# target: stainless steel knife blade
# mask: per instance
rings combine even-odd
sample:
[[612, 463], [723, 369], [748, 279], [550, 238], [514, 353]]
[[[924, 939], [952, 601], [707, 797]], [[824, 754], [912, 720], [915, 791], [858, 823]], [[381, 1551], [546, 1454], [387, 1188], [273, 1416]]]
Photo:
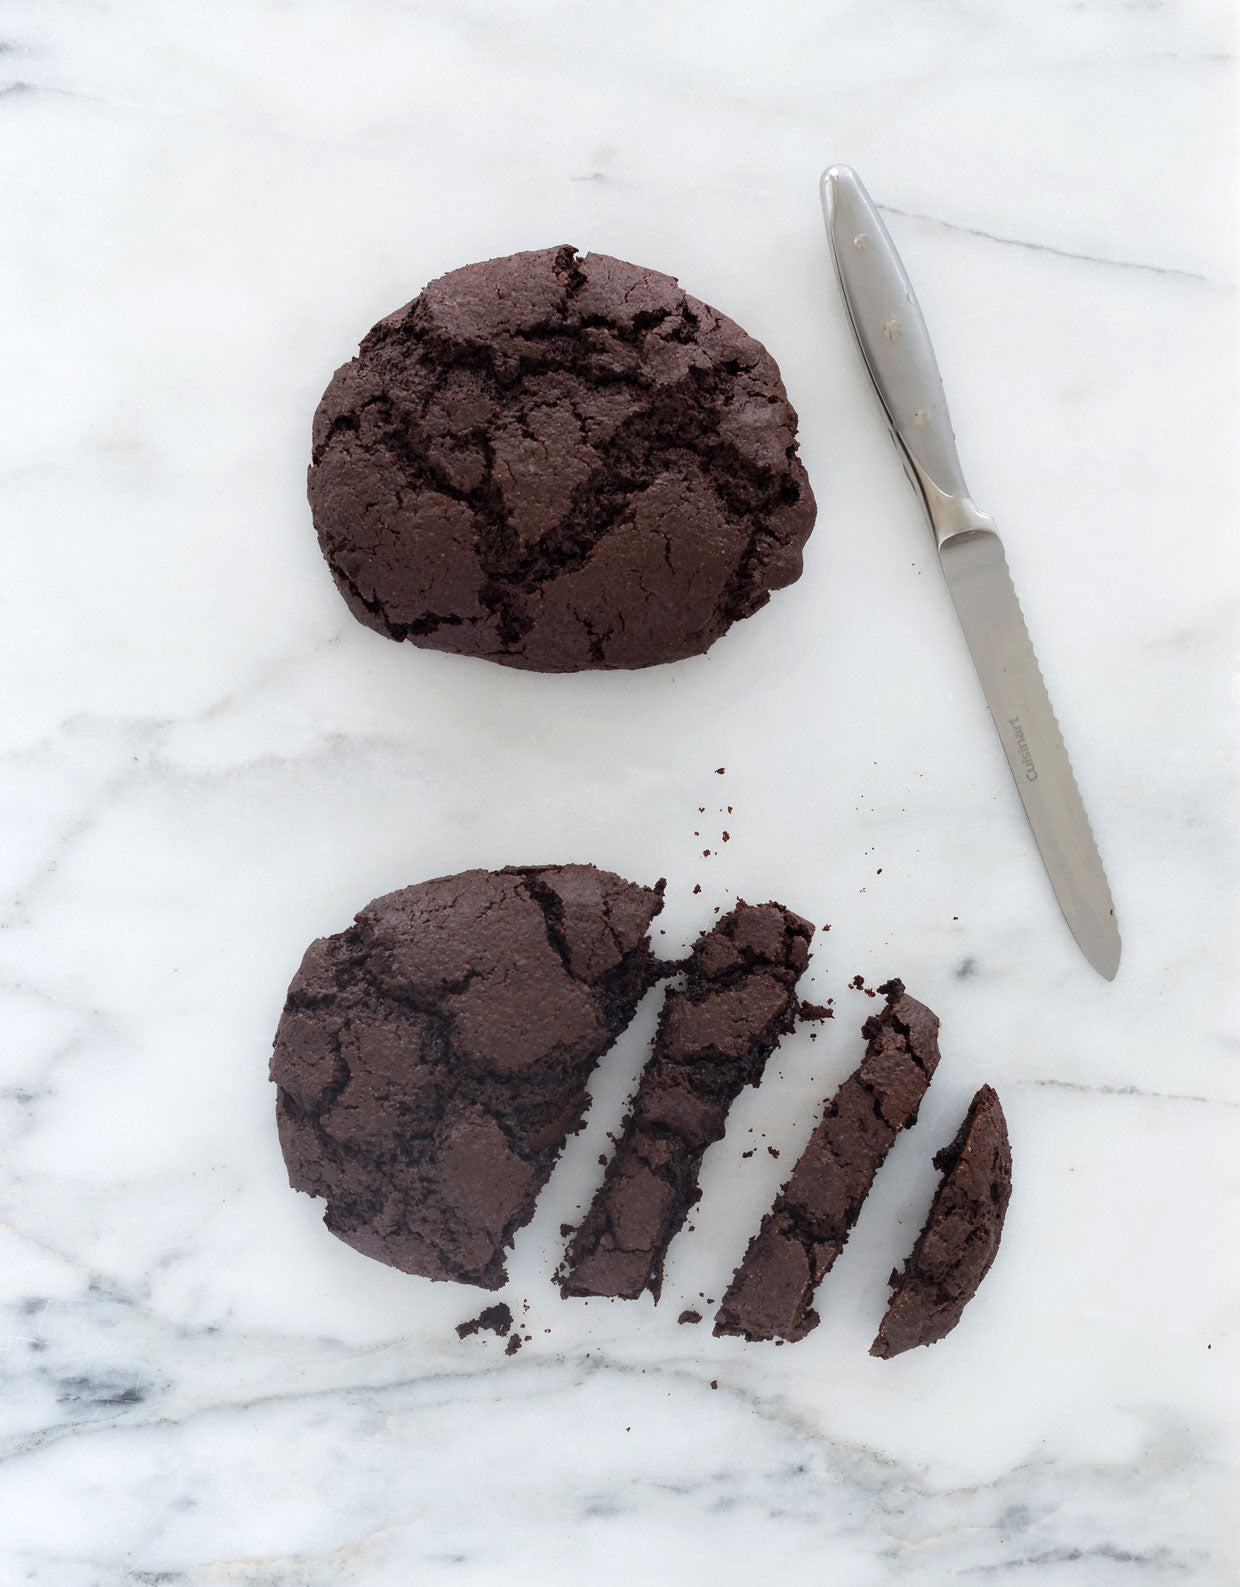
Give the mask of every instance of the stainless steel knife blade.
[[1099, 854], [1026, 627], [994, 521], [975, 506], [965, 487], [933, 348], [912, 288], [880, 214], [854, 171], [838, 164], [822, 174], [821, 193], [827, 230], [842, 291], [856, 337], [908, 473], [923, 502], [934, 534], [941, 564], [989, 708], [1053, 888], [1068, 925], [1089, 962], [1109, 981], [1117, 974], [1121, 946], [1112, 900]]

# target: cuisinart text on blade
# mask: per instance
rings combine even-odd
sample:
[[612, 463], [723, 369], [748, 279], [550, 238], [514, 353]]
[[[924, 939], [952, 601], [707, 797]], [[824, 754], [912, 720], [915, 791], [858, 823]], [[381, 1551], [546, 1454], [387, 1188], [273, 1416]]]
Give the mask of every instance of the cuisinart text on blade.
[[924, 320], [898, 255], [878, 211], [854, 171], [838, 164], [822, 174], [821, 193], [828, 237], [854, 332], [911, 478], [921, 496], [935, 536], [941, 565], [996, 727], [1054, 891], [1075, 938], [1092, 965], [1110, 981], [1119, 967], [1120, 939], [1107, 880], [1020, 609], [993, 520], [974, 506], [963, 480], [938, 369]]

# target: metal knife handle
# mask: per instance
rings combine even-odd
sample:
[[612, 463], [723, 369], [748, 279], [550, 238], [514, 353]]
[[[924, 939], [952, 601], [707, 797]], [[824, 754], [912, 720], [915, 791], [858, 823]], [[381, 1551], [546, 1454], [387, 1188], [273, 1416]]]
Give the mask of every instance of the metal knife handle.
[[994, 525], [971, 504], [962, 474], [941, 379], [927, 328], [909, 279], [878, 210], [855, 172], [846, 165], [835, 165], [824, 171], [820, 184], [824, 215], [840, 284], [857, 340], [897, 441], [924, 502], [940, 546], [953, 535]]

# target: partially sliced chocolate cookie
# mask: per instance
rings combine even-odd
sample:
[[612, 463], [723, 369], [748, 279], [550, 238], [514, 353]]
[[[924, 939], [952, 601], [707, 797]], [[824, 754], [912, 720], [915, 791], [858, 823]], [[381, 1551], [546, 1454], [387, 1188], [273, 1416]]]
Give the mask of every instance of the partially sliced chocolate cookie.
[[937, 1015], [905, 993], [902, 981], [894, 980], [877, 989], [887, 997], [886, 1007], [862, 1026], [869, 1043], [861, 1067], [837, 1090], [794, 1170], [750, 1244], [716, 1315], [713, 1333], [738, 1335], [751, 1340], [799, 1340], [820, 1321], [812, 1306], [815, 1289], [842, 1251], [877, 1171], [899, 1132], [915, 1122], [919, 1105], [939, 1060]]
[[729, 1107], [746, 1084], [757, 1084], [780, 1035], [792, 1029], [796, 1012], [795, 982], [807, 965], [813, 926], [775, 902], [754, 906], [742, 902], [696, 942], [687, 970], [685, 987], [667, 994], [649, 1063], [604, 1180], [567, 1252], [561, 1276], [563, 1295], [635, 1298], [648, 1288], [658, 1300], [667, 1248], [699, 1196], [698, 1173], [707, 1146], [722, 1137]]
[[955, 1139], [933, 1159], [944, 1175], [934, 1195], [926, 1223], [901, 1271], [893, 1271], [890, 1281], [894, 1292], [870, 1353], [884, 1359], [941, 1339], [958, 1324], [965, 1306], [994, 1262], [1011, 1192], [1011, 1156], [1005, 1117], [997, 1094], [986, 1084], [975, 1095]]
[[645, 888], [587, 864], [463, 872], [374, 899], [346, 931], [311, 944], [289, 989], [271, 1064], [281, 1142], [292, 1187], [326, 1199], [325, 1224], [348, 1245], [406, 1272], [498, 1288], [506, 1279], [503, 1251], [526, 1221], [569, 1133], [580, 1126], [587, 1100], [585, 1080], [630, 1018], [652, 975], [649, 924], [662, 907], [662, 886]]

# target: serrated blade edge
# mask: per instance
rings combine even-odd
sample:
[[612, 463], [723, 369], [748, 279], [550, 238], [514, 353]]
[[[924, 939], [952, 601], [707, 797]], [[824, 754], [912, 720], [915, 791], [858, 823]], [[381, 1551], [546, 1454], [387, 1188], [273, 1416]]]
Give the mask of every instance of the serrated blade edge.
[[1071, 931], [1089, 962], [1108, 980], [1113, 979], [1119, 966], [1121, 943], [1111, 895], [1094, 837], [1030, 639], [998, 535], [986, 529], [953, 536], [940, 546], [940, 562], [999, 737], [1056, 896]]

